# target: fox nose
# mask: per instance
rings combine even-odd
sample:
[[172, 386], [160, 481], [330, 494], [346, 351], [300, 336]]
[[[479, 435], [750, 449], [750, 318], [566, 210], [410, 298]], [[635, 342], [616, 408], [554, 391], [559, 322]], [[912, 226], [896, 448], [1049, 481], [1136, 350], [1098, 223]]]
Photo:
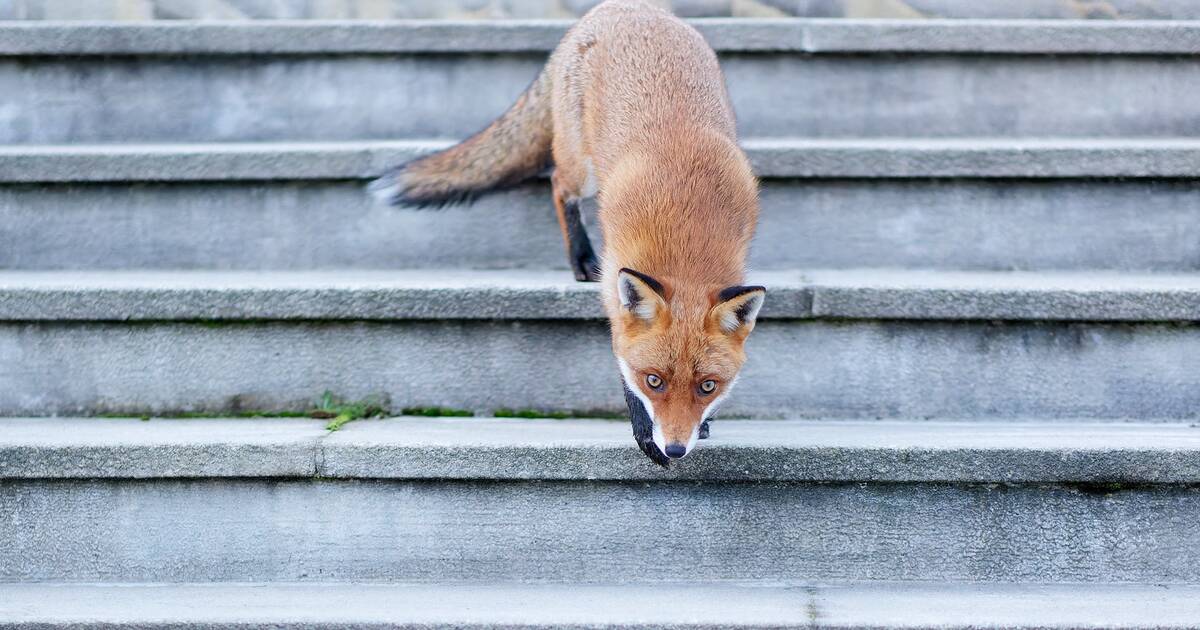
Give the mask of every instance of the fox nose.
[[667, 445], [664, 451], [667, 456], [673, 459], [682, 458], [687, 453], [687, 449], [685, 445], [677, 443], [673, 443]]

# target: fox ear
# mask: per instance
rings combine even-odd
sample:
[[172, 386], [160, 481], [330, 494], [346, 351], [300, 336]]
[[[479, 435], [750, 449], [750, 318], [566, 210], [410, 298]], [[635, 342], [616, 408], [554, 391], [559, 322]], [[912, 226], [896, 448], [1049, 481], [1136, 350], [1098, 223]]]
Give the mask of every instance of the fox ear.
[[617, 282], [619, 300], [622, 307], [637, 318], [647, 322], [653, 321], [659, 313], [667, 308], [663, 285], [653, 278], [645, 274], [626, 268], [619, 270]]
[[754, 328], [757, 316], [765, 299], [766, 291], [763, 286], [732, 286], [721, 291], [717, 297], [717, 302], [712, 309], [711, 316], [723, 332], [731, 334], [742, 330], [746, 335]]

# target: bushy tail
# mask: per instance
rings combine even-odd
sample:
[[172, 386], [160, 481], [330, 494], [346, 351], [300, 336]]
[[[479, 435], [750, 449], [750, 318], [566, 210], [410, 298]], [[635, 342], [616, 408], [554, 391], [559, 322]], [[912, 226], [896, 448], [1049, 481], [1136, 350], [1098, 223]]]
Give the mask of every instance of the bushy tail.
[[368, 190], [377, 198], [387, 204], [423, 207], [469, 202], [481, 194], [513, 186], [538, 174], [550, 164], [552, 129], [550, 98], [549, 72], [543, 71], [507, 112], [477, 134], [450, 148], [403, 164], [371, 183]]

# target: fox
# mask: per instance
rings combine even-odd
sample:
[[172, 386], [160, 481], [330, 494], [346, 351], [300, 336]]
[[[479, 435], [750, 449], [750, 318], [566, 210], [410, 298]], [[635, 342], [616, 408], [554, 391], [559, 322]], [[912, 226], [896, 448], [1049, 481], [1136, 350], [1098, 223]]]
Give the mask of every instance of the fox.
[[[451, 147], [394, 167], [368, 186], [377, 199], [395, 206], [434, 207], [471, 202], [479, 196], [517, 185], [550, 169], [551, 195], [569, 264], [576, 281], [598, 282], [634, 436], [640, 451], [663, 468], [693, 451], [699, 439], [708, 438], [710, 420], [731, 391], [746, 360], [745, 344], [765, 300], [766, 287], [745, 284], [746, 260], [759, 215], [758, 181], [737, 141], [735, 116], [717, 56], [698, 31], [666, 10], [643, 0], [607, 0], [586, 13], [564, 36], [535, 80], [507, 111], [477, 134]], [[597, 256], [581, 214], [581, 201], [596, 198], [603, 249]]]

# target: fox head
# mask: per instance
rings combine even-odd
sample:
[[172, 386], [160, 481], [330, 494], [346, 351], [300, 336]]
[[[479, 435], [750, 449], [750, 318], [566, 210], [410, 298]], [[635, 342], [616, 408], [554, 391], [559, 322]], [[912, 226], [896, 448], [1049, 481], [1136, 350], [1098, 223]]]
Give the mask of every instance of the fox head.
[[766, 294], [762, 286], [695, 287], [672, 286], [632, 269], [620, 269], [617, 279], [618, 315], [612, 319], [614, 351], [618, 360], [636, 441], [648, 458], [663, 466], [689, 453], [695, 446], [702, 424], [711, 418], [734, 385], [745, 359], [744, 344], [753, 327]]

